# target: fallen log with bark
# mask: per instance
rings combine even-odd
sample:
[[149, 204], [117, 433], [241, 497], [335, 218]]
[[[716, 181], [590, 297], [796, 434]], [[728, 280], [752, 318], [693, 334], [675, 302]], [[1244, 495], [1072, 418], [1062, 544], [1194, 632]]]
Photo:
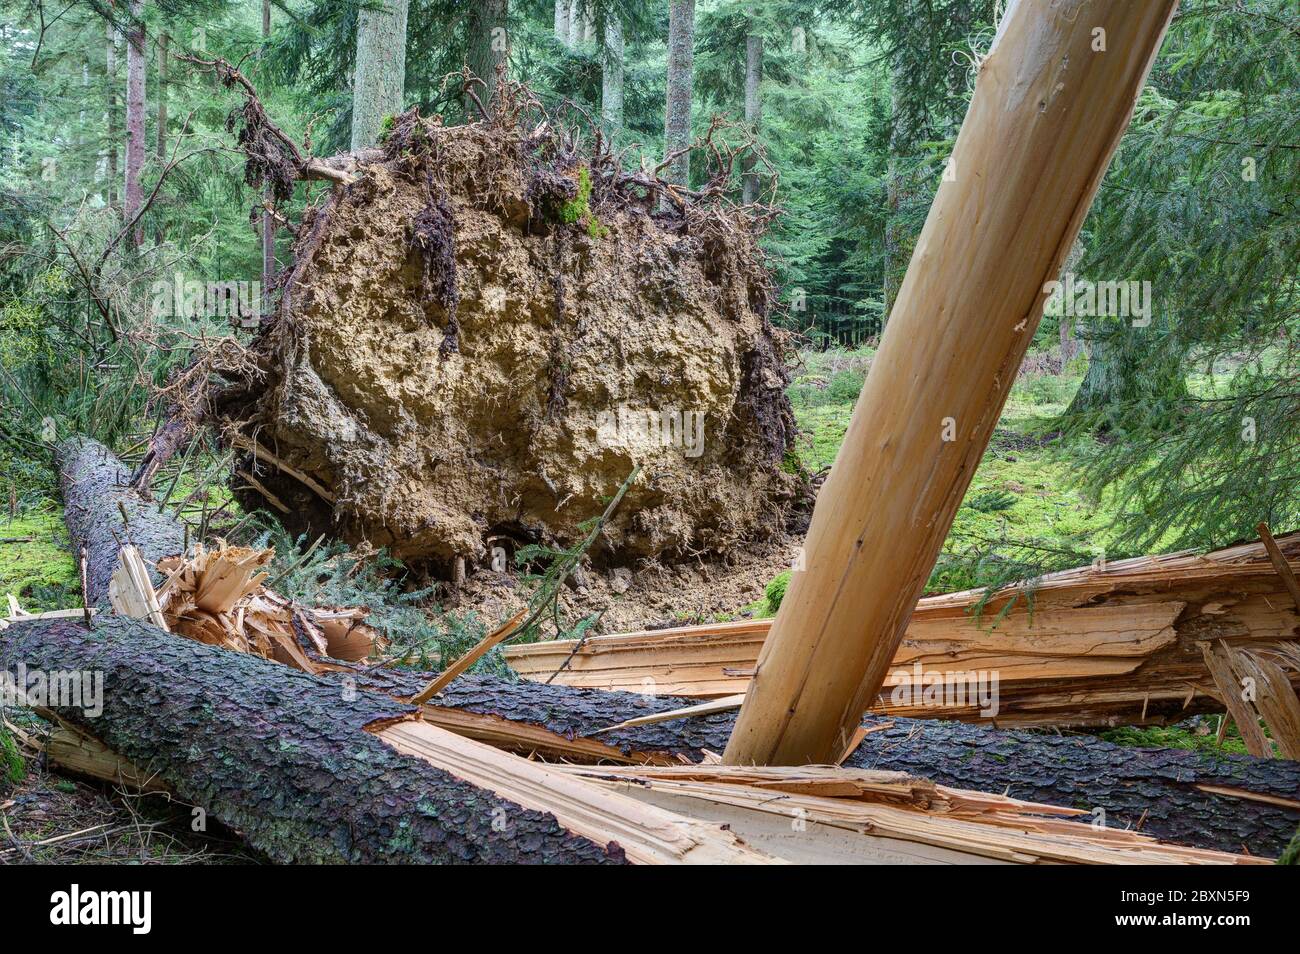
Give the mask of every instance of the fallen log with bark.
[[[108, 602], [110, 580], [120, 565], [119, 554], [124, 544], [134, 545], [147, 564], [155, 564], [164, 557], [182, 553], [187, 545], [185, 530], [170, 511], [146, 501], [129, 487], [131, 475], [118, 458], [99, 442], [77, 435], [60, 443], [55, 450], [65, 508], [65, 521], [68, 527], [74, 554], [86, 553], [86, 602], [91, 605], [102, 605]], [[151, 577], [155, 585], [162, 579], [155, 569], [151, 569]]]
[[[1165, 725], [1198, 713], [1228, 709], [1239, 720], [1255, 755], [1273, 752], [1252, 730], [1262, 716], [1284, 757], [1300, 758], [1300, 743], [1286, 714], [1300, 711], [1300, 616], [1283, 578], [1262, 544], [1253, 542], [1206, 554], [1186, 553], [1143, 557], [1063, 571], [989, 595], [981, 589], [929, 597], [919, 601], [872, 713], [890, 716], [988, 721], [1007, 726], [1064, 726]], [[576, 686], [706, 698], [745, 693], [772, 620], [745, 621], [612, 635], [511, 646], [504, 651], [508, 664], [526, 679]], [[1300, 532], [1276, 541], [1290, 566], [1300, 573]], [[995, 709], [975, 691], [978, 673], [996, 683]], [[1254, 701], [1241, 701], [1241, 678], [1250, 675], [1259, 688]]]
[[[116, 765], [119, 778], [147, 779], [233, 828], [272, 860], [295, 862], [525, 862], [750, 863], [847, 860], [1241, 864], [1263, 859], [1160, 844], [1146, 835], [1070, 821], [1088, 812], [951, 789], [895, 772], [827, 768], [734, 770], [713, 765], [670, 768], [563, 767], [533, 762], [442, 729], [397, 699], [350, 684], [347, 671], [317, 677], [255, 656], [202, 645], [137, 621], [104, 615], [92, 627], [62, 620], [20, 622], [0, 633], [0, 670], [11, 674], [25, 699], [94, 738], [130, 766]], [[88, 685], [69, 681], [69, 674], [102, 677], [100, 698], [52, 692], [53, 683], [33, 683], [32, 673], [61, 673], [58, 686]]]

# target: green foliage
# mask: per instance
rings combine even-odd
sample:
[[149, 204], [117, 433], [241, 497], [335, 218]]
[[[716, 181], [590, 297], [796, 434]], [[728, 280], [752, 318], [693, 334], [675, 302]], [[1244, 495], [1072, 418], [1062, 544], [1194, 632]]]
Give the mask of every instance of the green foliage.
[[1127, 726], [1098, 732], [1099, 738], [1121, 745], [1152, 748], [1175, 748], [1232, 754], [1248, 754], [1236, 724], [1229, 725], [1221, 745], [1217, 742], [1215, 728], [1207, 717], [1198, 717], [1190, 722], [1164, 727], [1137, 727]]
[[79, 582], [75, 563], [69, 552], [61, 511], [45, 503], [35, 512], [25, 511], [13, 521], [0, 516], [0, 537], [23, 539], [30, 536], [32, 541], [0, 544], [0, 600], [7, 594], [13, 594], [27, 610], [32, 612], [75, 607], [81, 603]]

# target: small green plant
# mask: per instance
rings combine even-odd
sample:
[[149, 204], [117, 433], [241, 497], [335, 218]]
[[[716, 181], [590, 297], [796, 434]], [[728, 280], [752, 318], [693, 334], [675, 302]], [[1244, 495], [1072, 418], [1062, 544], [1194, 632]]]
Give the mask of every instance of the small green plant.
[[791, 578], [791, 571], [787, 570], [779, 574], [767, 584], [764, 591], [766, 604], [765, 615], [772, 616], [778, 611], [783, 600]]
[[1009, 492], [1000, 490], [991, 490], [976, 494], [965, 502], [964, 506], [981, 513], [991, 513], [1008, 510], [1015, 506], [1017, 499], [1015, 495]]

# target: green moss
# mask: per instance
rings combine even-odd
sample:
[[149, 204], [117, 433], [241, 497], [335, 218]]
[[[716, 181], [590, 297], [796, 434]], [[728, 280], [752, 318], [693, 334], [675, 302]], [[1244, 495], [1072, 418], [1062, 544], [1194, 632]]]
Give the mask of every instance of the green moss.
[[1199, 724], [1210, 730], [1198, 732], [1195, 726], [1184, 723], [1165, 727], [1121, 727], [1104, 731], [1098, 734], [1103, 739], [1119, 745], [1158, 748], [1175, 748], [1234, 754], [1248, 754], [1246, 747], [1235, 724], [1229, 726], [1221, 746], [1216, 741], [1216, 724], [1210, 719]]
[[0, 598], [11, 592], [28, 611], [34, 612], [75, 607], [81, 603], [75, 562], [69, 552], [61, 510], [50, 504], [22, 515], [12, 521], [0, 517], [0, 538], [33, 538], [28, 542], [0, 543]]
[[608, 228], [601, 223], [590, 208], [592, 185], [590, 170], [582, 165], [577, 172], [578, 184], [577, 193], [574, 199], [566, 201], [560, 208], [560, 220], [566, 224], [579, 224], [583, 226], [590, 237], [594, 239], [605, 238], [609, 233]]
[[0, 723], [0, 781], [9, 785], [16, 785], [26, 777], [26, 768], [24, 759], [13, 736]]
[[764, 593], [765, 599], [764, 616], [774, 616], [779, 609], [791, 578], [791, 571], [787, 570], [779, 574], [766, 585]]

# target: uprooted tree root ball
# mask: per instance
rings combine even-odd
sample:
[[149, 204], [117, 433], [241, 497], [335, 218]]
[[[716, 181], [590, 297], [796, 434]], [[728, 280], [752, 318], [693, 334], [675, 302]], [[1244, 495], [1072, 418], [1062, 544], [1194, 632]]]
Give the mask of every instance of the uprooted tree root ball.
[[407, 113], [391, 123], [382, 150], [303, 221], [281, 310], [253, 344], [262, 376], [220, 404], [226, 435], [251, 454], [236, 468], [259, 475], [248, 502], [276, 504], [291, 531], [330, 532], [352, 542], [389, 547], [396, 556], [446, 575], [459, 558], [484, 565], [526, 542], [571, 547], [637, 464], [644, 466], [591, 557], [603, 565], [723, 552], [783, 528], [802, 481], [787, 466], [795, 429], [785, 390], [784, 341], [766, 318], [773, 296], [751, 210], [736, 209], [715, 192], [672, 191], [651, 172], [625, 172], [598, 138], [591, 150], [537, 117], [523, 90], [511, 86], [494, 102], [493, 118], [454, 128]]

